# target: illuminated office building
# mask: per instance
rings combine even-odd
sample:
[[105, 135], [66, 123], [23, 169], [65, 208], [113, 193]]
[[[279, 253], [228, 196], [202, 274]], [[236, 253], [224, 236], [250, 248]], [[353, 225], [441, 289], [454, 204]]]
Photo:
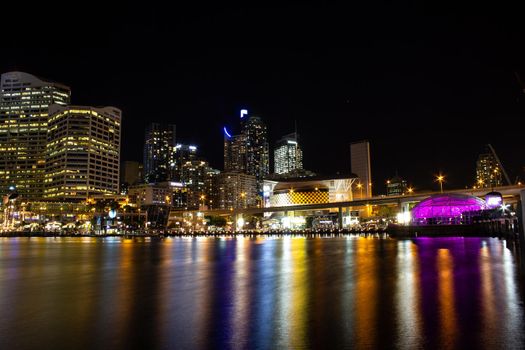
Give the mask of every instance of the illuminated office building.
[[175, 147], [176, 127], [170, 124], [165, 125], [157, 123], [151, 123], [146, 130], [145, 136], [143, 161], [145, 182], [149, 183], [166, 181], [166, 180], [170, 179], [171, 167]]
[[298, 140], [298, 136], [295, 132], [284, 136], [277, 142], [274, 151], [274, 172], [277, 174], [286, 174], [294, 171], [303, 169], [302, 158], [302, 151], [299, 144]]
[[228, 171], [246, 173], [246, 147], [243, 135], [232, 135], [224, 128], [224, 171]]
[[209, 167], [208, 162], [201, 160], [193, 160], [191, 161], [187, 161], [182, 167], [182, 182], [188, 190], [188, 198], [187, 207], [191, 209], [195, 209], [206, 203], [206, 178]]
[[70, 103], [70, 88], [62, 84], [42, 80], [25, 72], [9, 72], [1, 75], [0, 86], [0, 192], [4, 191], [11, 186], [15, 186], [19, 194], [24, 197], [33, 199], [42, 197], [44, 193], [44, 177], [46, 165], [45, 159], [48, 130], [49, 107], [51, 104], [66, 105]]
[[121, 111], [114, 107], [107, 107], [99, 108], [84, 106], [68, 106], [52, 105], [49, 110], [50, 114], [48, 124], [48, 140], [46, 150], [46, 164], [44, 197], [49, 199], [74, 200], [85, 200], [90, 196], [111, 195], [117, 194], [119, 190], [119, 177], [121, 126]]

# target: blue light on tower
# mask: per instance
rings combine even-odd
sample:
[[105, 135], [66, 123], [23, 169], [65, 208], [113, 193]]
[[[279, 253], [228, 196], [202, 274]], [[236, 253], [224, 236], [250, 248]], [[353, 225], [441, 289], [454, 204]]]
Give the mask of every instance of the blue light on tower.
[[229, 138], [231, 138], [231, 136], [228, 132], [226, 128], [226, 127], [223, 128], [225, 135]]

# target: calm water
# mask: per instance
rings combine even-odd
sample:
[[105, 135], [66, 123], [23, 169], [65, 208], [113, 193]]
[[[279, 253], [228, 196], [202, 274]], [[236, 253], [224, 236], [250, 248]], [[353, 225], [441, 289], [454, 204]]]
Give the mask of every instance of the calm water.
[[349, 236], [336, 238], [183, 239], [145, 240], [58, 238], [0, 239], [0, 349], [133, 349], [232, 348], [247, 349], [310, 348], [478, 348], [525, 348], [525, 321], [523, 284], [516, 253], [501, 240], [482, 238], [456, 238], [397, 240]]

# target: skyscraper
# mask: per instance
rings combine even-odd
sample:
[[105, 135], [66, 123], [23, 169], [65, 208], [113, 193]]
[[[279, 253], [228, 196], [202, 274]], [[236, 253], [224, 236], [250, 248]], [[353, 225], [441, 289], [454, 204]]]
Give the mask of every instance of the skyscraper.
[[295, 170], [303, 170], [302, 157], [302, 151], [298, 141], [298, 137], [297, 133], [292, 133], [282, 137], [281, 139], [277, 141], [274, 151], [274, 172], [277, 174], [284, 174], [289, 173]]
[[228, 172], [238, 172], [256, 176], [256, 191], [262, 194], [263, 178], [269, 174], [269, 146], [268, 141], [267, 128], [262, 119], [257, 116], [247, 116], [247, 110], [241, 110], [241, 133], [238, 135], [233, 135], [224, 127], [224, 169]]
[[66, 105], [70, 103], [70, 88], [62, 84], [42, 80], [30, 74], [22, 72], [9, 72], [1, 75], [0, 86], [0, 192], [11, 186], [15, 186], [19, 194], [27, 198], [41, 198], [44, 193], [44, 183], [46, 148], [48, 129], [49, 108], [50, 104]]
[[166, 125], [157, 123], [151, 123], [146, 130], [145, 137], [143, 165], [144, 163], [144, 175], [146, 183], [159, 182], [169, 180], [171, 165], [173, 162], [174, 147], [175, 149], [176, 126], [171, 124]]
[[244, 141], [246, 146], [246, 173], [250, 175], [254, 175], [256, 178], [258, 192], [262, 194], [264, 177], [269, 174], [269, 148], [267, 127], [261, 118], [257, 116], [252, 116], [241, 118], [242, 133], [244, 137]]
[[48, 140], [46, 149], [45, 198], [67, 200], [85, 200], [92, 195], [108, 195], [117, 194], [119, 190], [119, 179], [121, 120], [121, 111], [114, 107], [99, 108], [83, 106], [69, 106], [51, 105], [50, 110]]
[[183, 171], [183, 168], [186, 163], [196, 160], [197, 156], [197, 146], [191, 145], [177, 144], [174, 149], [173, 160], [170, 165], [171, 169], [171, 173], [170, 180], [180, 182], [185, 182]]
[[368, 141], [362, 141], [356, 142], [350, 144], [351, 162], [351, 172], [356, 175], [359, 179], [357, 185], [361, 197], [371, 197], [372, 193], [370, 153], [370, 146]]

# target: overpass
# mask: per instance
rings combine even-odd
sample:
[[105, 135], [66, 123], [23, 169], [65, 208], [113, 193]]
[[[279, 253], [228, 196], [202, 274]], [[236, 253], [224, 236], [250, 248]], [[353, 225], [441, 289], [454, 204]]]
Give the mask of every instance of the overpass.
[[[268, 213], [319, 210], [337, 209], [339, 213], [339, 224], [342, 225], [342, 218], [343, 208], [382, 205], [397, 205], [406, 212], [410, 203], [417, 203], [427, 198], [432, 195], [440, 194], [440, 192], [423, 192], [409, 195], [391, 196], [387, 196], [383, 195], [348, 201], [327, 203], [295, 205], [275, 207], [265, 207], [229, 209], [196, 210], [184, 211], [185, 212], [201, 213], [205, 216], [211, 215], [218, 216], [223, 216], [225, 215], [237, 217], [241, 215], [254, 215]], [[476, 189], [464, 189], [443, 191], [443, 194], [465, 194], [479, 197], [483, 197], [489, 192], [493, 191], [501, 193], [506, 202], [516, 202], [520, 194], [520, 190], [525, 189], [524, 185], [513, 185], [509, 186], [502, 186], [491, 189], [486, 188]], [[171, 210], [174, 213], [181, 213], [182, 211]]]

